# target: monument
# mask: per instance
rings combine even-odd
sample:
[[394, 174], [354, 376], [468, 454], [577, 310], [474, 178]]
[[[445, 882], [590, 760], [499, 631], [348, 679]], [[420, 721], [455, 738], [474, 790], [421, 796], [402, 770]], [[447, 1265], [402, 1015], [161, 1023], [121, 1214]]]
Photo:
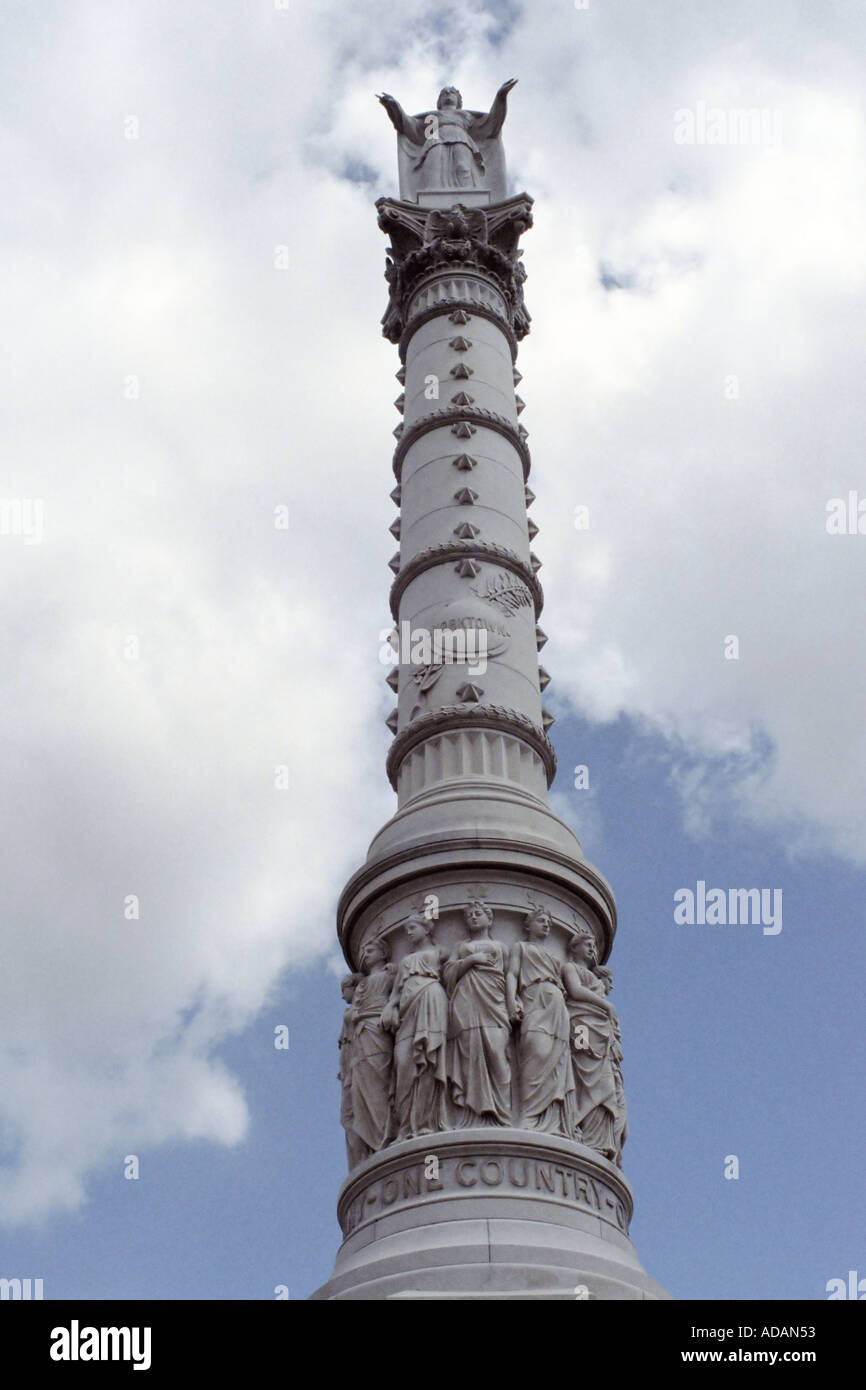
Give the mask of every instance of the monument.
[[518, 344], [529, 330], [519, 239], [532, 224], [532, 198], [508, 195], [501, 135], [512, 80], [501, 87], [488, 112], [466, 110], [455, 87], [442, 88], [435, 110], [409, 116], [390, 94], [379, 97], [397, 131], [400, 199], [378, 199], [379, 225], [390, 238], [385, 271], [390, 293], [382, 331], [399, 349], [393, 533], [400, 547], [391, 561], [394, 665], [385, 679], [396, 696], [386, 768], [399, 804], [340, 897], [337, 929], [350, 970], [342, 985], [346, 1007], [339, 1043], [341, 1114], [350, 1169], [337, 1203], [344, 1238], [332, 1277], [314, 1299], [661, 1299], [669, 1296], [644, 1273], [628, 1234], [633, 1199], [621, 1167], [627, 1127], [621, 1036], [607, 968], [616, 922], [613, 892], [547, 802], [556, 762], [542, 695], [551, 678], [540, 664], [542, 593], [531, 518], [530, 459], [516, 364]]

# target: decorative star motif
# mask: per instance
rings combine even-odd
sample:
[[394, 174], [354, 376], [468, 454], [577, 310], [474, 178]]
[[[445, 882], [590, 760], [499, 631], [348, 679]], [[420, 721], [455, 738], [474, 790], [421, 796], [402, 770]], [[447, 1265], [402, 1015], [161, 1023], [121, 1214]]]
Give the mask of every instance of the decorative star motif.
[[401, 522], [399, 518], [396, 518], [388, 529], [395, 539], [400, 540]]
[[386, 677], [386, 684], [396, 693], [398, 688], [399, 676], [399, 668], [395, 666], [391, 668], [391, 669]]
[[404, 366], [401, 366], [399, 370], [395, 374], [396, 378], [401, 385], [405, 385], [406, 372]]
[[396, 409], [402, 414], [405, 407], [405, 393], [401, 393], [395, 400], [393, 403]]
[[399, 483], [389, 494], [392, 501], [399, 507], [401, 500], [401, 488]]
[[403, 422], [396, 426], [392, 432], [395, 438], [399, 440], [403, 432], [404, 428]]
[[451, 339], [449, 345], [454, 351], [461, 352], [467, 351], [473, 346], [471, 341], [462, 336]]
[[515, 396], [516, 410], [518, 415], [522, 413], [525, 408], [525, 403], [522, 398], [518, 395]]
[[530, 562], [533, 572], [537, 573], [542, 566], [542, 563], [534, 553], [530, 552]]
[[388, 563], [390, 568], [396, 575], [399, 571], [400, 567], [400, 554], [398, 550]]
[[473, 373], [473, 369], [465, 363], [461, 362], [450, 369], [450, 375], [456, 379], [468, 379]]
[[456, 324], [467, 324], [470, 320], [470, 315], [465, 311], [461, 309], [456, 309], [449, 314], [450, 321]]
[[536, 500], [536, 496], [529, 486], [525, 486], [525, 498], [527, 507], [532, 505], [532, 503]]
[[461, 454], [453, 460], [453, 464], [459, 471], [469, 471], [477, 466], [477, 460], [466, 454]]
[[539, 682], [539, 687], [541, 691], [545, 690], [550, 683], [551, 677], [547, 671], [540, 665], [538, 670]]
[[454, 495], [454, 500], [463, 505], [473, 505], [477, 500], [479, 494], [470, 488], [466, 487], [457, 491]]
[[[462, 438], [470, 438], [476, 431], [476, 427], [466, 421], [460, 421], [451, 426], [451, 432], [456, 436]], [[402, 432], [402, 425], [400, 429]]]
[[467, 682], [460, 686], [456, 692], [457, 699], [465, 703], [472, 703], [480, 701], [484, 693], [483, 688], [475, 684]]
[[528, 529], [529, 539], [532, 540], [539, 533], [539, 528], [532, 519], [528, 519]]
[[548, 640], [547, 636], [543, 631], [540, 626], [536, 625], [536, 640], [537, 650], [541, 650]]
[[513, 382], [515, 387], [523, 380], [522, 375], [515, 366], [513, 370]]
[[453, 533], [457, 537], [465, 539], [473, 539], [480, 534], [480, 527], [474, 525], [468, 522], [463, 522], [454, 528]]
[[398, 716], [396, 708], [389, 715], [385, 720], [386, 726], [390, 729], [392, 733], [396, 734], [398, 725]]
[[451, 400], [453, 404], [459, 407], [466, 407], [474, 404], [475, 398], [464, 391], [459, 391], [452, 396]]
[[555, 718], [549, 711], [542, 707], [542, 725], [545, 730], [549, 729], [555, 721]]

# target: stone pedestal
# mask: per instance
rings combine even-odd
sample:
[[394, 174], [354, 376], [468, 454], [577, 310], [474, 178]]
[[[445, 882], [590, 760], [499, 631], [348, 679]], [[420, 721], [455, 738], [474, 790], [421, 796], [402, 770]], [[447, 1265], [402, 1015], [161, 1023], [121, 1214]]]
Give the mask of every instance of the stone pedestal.
[[317, 1299], [601, 1299], [605, 1300], [666, 1299], [668, 1294], [644, 1273], [628, 1234], [632, 1195], [619, 1169], [582, 1145], [521, 1130], [480, 1128], [422, 1137], [391, 1146], [384, 1155], [361, 1165], [342, 1186], [337, 1209], [345, 1237], [332, 1279], [313, 1296]]

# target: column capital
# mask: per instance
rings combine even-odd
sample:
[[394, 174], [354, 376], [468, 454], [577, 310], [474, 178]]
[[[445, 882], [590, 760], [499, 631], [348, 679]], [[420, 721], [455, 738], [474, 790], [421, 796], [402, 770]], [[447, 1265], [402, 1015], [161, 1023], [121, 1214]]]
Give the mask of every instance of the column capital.
[[[382, 321], [384, 337], [399, 344], [412, 317], [410, 302], [421, 281], [437, 272], [479, 274], [492, 281], [504, 301], [506, 325], [517, 340], [528, 334], [530, 318], [523, 301], [524, 270], [520, 262], [519, 238], [532, 224], [532, 200], [526, 193], [485, 207], [462, 205], [456, 193], [453, 206], [424, 208], [415, 203], [382, 197], [376, 201], [379, 227], [391, 237], [385, 274], [390, 289], [389, 304]], [[441, 309], [452, 307], [442, 302]]]

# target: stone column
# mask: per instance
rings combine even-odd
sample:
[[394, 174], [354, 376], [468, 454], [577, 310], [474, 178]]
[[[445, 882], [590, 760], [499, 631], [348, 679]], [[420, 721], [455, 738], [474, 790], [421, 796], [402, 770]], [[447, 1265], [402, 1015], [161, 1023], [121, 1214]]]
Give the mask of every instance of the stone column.
[[[524, 195], [494, 202], [470, 190], [419, 201], [379, 199], [379, 224], [391, 236], [386, 273], [391, 295], [382, 330], [400, 349], [394, 534], [398, 542], [391, 593], [397, 661], [386, 679], [396, 695], [387, 770], [399, 803], [339, 899], [338, 932], [350, 969], [364, 974], [352, 1007], [364, 1017], [351, 1062], [354, 1085], [345, 1113], [379, 1116], [375, 1143], [353, 1169], [340, 1192], [338, 1210], [344, 1236], [333, 1277], [314, 1297], [327, 1299], [452, 1298], [665, 1298], [666, 1293], [645, 1274], [627, 1234], [633, 1201], [619, 1164], [626, 1123], [618, 1023], [606, 996], [611, 980], [605, 968], [617, 920], [612, 891], [547, 801], [556, 763], [542, 694], [550, 678], [540, 665], [542, 595], [531, 519], [530, 460], [516, 362], [518, 343], [528, 330], [518, 238], [532, 225], [531, 199]], [[391, 1106], [387, 1139], [380, 1118]]]

